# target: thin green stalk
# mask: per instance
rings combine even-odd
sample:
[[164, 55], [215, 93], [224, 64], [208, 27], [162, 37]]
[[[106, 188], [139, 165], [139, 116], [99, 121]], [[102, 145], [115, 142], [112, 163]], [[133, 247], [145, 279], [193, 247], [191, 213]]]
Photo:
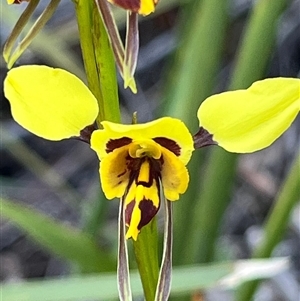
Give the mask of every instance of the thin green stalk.
[[93, 9], [93, 27], [92, 31], [93, 35], [93, 42], [95, 49], [95, 58], [97, 66], [99, 77], [99, 84], [101, 92], [101, 100], [100, 105], [103, 109], [103, 119], [106, 120], [119, 123], [121, 119], [119, 103], [118, 92], [116, 69], [116, 65], [111, 45], [107, 34], [106, 29], [101, 18], [98, 10], [95, 3]]
[[[176, 64], [170, 72], [169, 82], [165, 99], [164, 114], [179, 118], [184, 121], [193, 132], [197, 132], [198, 124], [196, 113], [200, 104], [211, 92], [214, 85], [214, 79], [220, 64], [220, 61], [227, 23], [227, 1], [209, 0], [197, 1], [193, 2], [193, 9], [190, 10], [190, 14], [184, 14], [188, 19], [189, 26], [185, 26], [185, 31], [181, 33], [182, 46], [178, 49], [174, 60]], [[202, 153], [194, 153], [192, 159], [188, 166], [190, 174], [190, 184], [188, 190], [174, 206], [174, 263], [177, 264], [185, 262], [191, 262], [190, 257], [183, 257], [182, 253], [183, 247], [181, 239], [186, 239], [189, 228], [189, 221], [194, 209], [194, 205], [196, 200], [195, 196], [199, 183], [199, 169], [202, 158]]]
[[99, 77], [95, 55], [93, 40], [92, 30], [93, 24], [93, 2], [91, 1], [79, 0], [74, 1], [76, 13], [78, 28], [79, 32], [82, 55], [87, 78], [88, 86], [96, 98], [98, 102], [99, 106], [99, 114], [97, 118], [97, 124], [100, 125], [100, 123], [104, 118], [104, 114], [102, 105], [102, 98], [99, 81]]
[[144, 292], [144, 297], [146, 301], [153, 301], [155, 297], [155, 292], [157, 284], [159, 272], [158, 253], [158, 238], [157, 231], [156, 218], [154, 218], [149, 224], [143, 227], [138, 237], [137, 241], [133, 241], [133, 246], [138, 268], [142, 283]]
[[[196, 260], [202, 262], [207, 262], [213, 260], [213, 251], [224, 212], [230, 201], [230, 196], [233, 180], [235, 176], [235, 169], [237, 156], [226, 152], [221, 149], [215, 148], [212, 153], [209, 159], [207, 172], [202, 177], [201, 189], [197, 200], [197, 205], [190, 220], [194, 231], [190, 233], [190, 243], [186, 244], [186, 252]], [[231, 89], [237, 89], [249, 87], [253, 82], [262, 78], [269, 62], [276, 36], [278, 18], [282, 13], [286, 6], [286, 0], [278, 0], [272, 2], [272, 9], [270, 9], [268, 0], [261, 0], [256, 4], [250, 18], [241, 46], [230, 86]], [[207, 211], [214, 214], [213, 220], [209, 219]]]
[[[265, 258], [270, 257], [272, 252], [278, 243], [279, 243], [287, 229], [290, 215], [294, 207], [299, 202], [300, 188], [300, 152], [299, 155], [295, 158], [288, 176], [283, 184], [273, 208], [270, 212], [269, 216], [266, 221], [264, 229], [264, 239], [260, 245], [254, 250], [252, 257], [255, 258]], [[252, 281], [246, 283], [241, 286], [237, 293], [237, 301], [247, 301], [252, 300], [255, 291], [260, 281]]]
[[104, 26], [95, 4], [93, 1], [77, 0], [79, 1], [75, 1], [75, 6], [79, 31], [83, 59], [89, 87], [97, 99], [99, 106], [99, 113], [97, 121], [99, 127], [101, 121], [106, 120], [117, 122], [120, 122], [120, 113], [118, 96], [117, 91], [117, 83], [114, 59], [108, 37]]
[[[120, 122], [120, 112], [118, 102], [115, 67], [112, 51], [106, 31], [95, 3], [91, 1], [78, 0], [75, 4], [78, 21], [81, 44], [86, 71], [90, 88], [98, 100], [100, 109], [99, 115], [97, 121], [99, 123], [104, 119], [116, 122]], [[146, 299], [148, 301], [154, 301], [155, 292], [158, 276], [157, 232], [155, 220], [143, 228], [138, 238], [137, 242], [134, 242], [134, 248]]]

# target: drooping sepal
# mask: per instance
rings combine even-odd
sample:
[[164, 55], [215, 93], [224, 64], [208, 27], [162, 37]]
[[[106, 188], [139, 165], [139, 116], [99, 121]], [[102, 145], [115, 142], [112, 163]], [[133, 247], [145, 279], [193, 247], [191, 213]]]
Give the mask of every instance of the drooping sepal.
[[127, 241], [125, 237], [126, 228], [125, 225], [124, 199], [122, 198], [120, 202], [119, 210], [118, 229], [118, 259], [117, 272], [118, 286], [119, 296], [121, 301], [132, 301], [132, 296], [130, 283], [129, 264], [128, 256]]
[[[128, 76], [129, 69], [124, 70], [125, 64], [125, 51], [124, 46], [122, 41], [114, 18], [110, 6], [109, 8], [109, 3], [105, 0], [95, 0], [97, 7], [99, 13], [103, 21], [105, 28], [106, 28], [111, 45], [114, 55], [116, 64], [121, 75], [124, 80], [124, 84], [125, 88], [128, 87], [131, 89], [133, 93], [137, 93], [136, 84], [132, 73], [131, 77]], [[131, 34], [134, 33], [138, 34], [138, 32], [133, 32], [131, 29]], [[134, 39], [138, 39], [138, 36], [135, 36]], [[133, 73], [135, 69], [135, 65], [133, 71]], [[137, 50], [138, 53], [138, 47]], [[127, 56], [128, 59], [128, 53]]]
[[[125, 47], [125, 56], [124, 61], [123, 68], [124, 88], [131, 87], [132, 93], [137, 93], [136, 85], [135, 84], [134, 75], [136, 68], [138, 58], [139, 44], [138, 20], [138, 13], [127, 11], [127, 27]], [[135, 87], [135, 89], [132, 88]]]
[[162, 259], [157, 287], [154, 301], [166, 301], [168, 300], [171, 288], [172, 268], [172, 258], [173, 236], [173, 224], [172, 207], [172, 203], [164, 197], [164, 211], [165, 209], [164, 218], [164, 240]]

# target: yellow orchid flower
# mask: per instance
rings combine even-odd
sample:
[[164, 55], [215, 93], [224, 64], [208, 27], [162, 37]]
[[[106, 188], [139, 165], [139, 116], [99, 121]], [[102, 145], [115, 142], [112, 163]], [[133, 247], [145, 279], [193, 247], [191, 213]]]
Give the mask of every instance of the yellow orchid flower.
[[126, 238], [137, 239], [139, 231], [154, 217], [158, 210], [163, 196], [170, 201], [176, 201], [187, 189], [189, 177], [186, 167], [194, 149], [213, 144], [217, 144], [231, 152], [252, 152], [267, 147], [289, 127], [298, 114], [300, 106], [300, 79], [280, 78], [268, 79], [256, 82], [248, 89], [221, 93], [207, 98], [198, 109], [198, 117], [200, 121], [200, 130], [193, 137], [182, 121], [169, 117], [142, 124], [125, 125], [102, 121], [102, 129], [94, 130], [88, 126], [94, 122], [98, 113], [97, 101], [85, 85], [77, 78], [69, 72], [44, 66], [22, 66], [9, 71], [4, 83], [4, 94], [10, 102], [13, 118], [21, 125], [38, 136], [52, 140], [58, 140], [76, 136], [89, 143], [100, 159], [100, 177], [103, 191], [108, 199], [121, 198], [125, 208], [125, 220], [128, 227]]
[[107, 198], [124, 197], [125, 207], [125, 217], [128, 228], [126, 239], [131, 237], [136, 240], [139, 232], [142, 227], [151, 221], [157, 212], [160, 206], [160, 184], [162, 185], [163, 193], [166, 199], [170, 201], [174, 201], [179, 199], [179, 195], [185, 192], [188, 186], [189, 178], [187, 170], [185, 166], [189, 161], [194, 149], [193, 144], [193, 139], [183, 122], [177, 119], [166, 117], [144, 124], [124, 125], [107, 122], [102, 122], [103, 129], [93, 131], [91, 139], [91, 146], [97, 153], [101, 161], [100, 166], [100, 172], [102, 188]]
[[[103, 129], [95, 130], [91, 137], [91, 148], [96, 151], [100, 160], [100, 177], [103, 190], [108, 199], [123, 198], [125, 202], [126, 218], [126, 223], [129, 228], [126, 237], [136, 239], [141, 228], [149, 222], [156, 214], [160, 206], [160, 185], [162, 185], [164, 196], [171, 201], [178, 200], [180, 195], [187, 189], [189, 178], [186, 166], [194, 149], [192, 136], [189, 132], [184, 123], [177, 119], [166, 117], [145, 124], [123, 125], [106, 121], [102, 122]], [[44, 66], [22, 66], [9, 71], [4, 83], [5, 95], [10, 102], [13, 118], [26, 129], [39, 136], [51, 140], [58, 140], [75, 136], [81, 136], [83, 129], [94, 122], [98, 113], [98, 109], [96, 99], [84, 84], [77, 78], [69, 72]]]

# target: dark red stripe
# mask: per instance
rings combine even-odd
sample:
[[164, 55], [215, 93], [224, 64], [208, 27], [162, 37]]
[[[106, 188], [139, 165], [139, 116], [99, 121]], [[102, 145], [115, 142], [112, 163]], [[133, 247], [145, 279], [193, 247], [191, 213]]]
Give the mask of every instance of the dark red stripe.
[[163, 147], [169, 150], [175, 154], [176, 156], [180, 156], [181, 152], [181, 149], [179, 145], [173, 140], [163, 137], [157, 137], [152, 139]]
[[106, 152], [109, 153], [113, 151], [114, 149], [119, 148], [126, 145], [130, 144], [132, 141], [132, 139], [127, 137], [121, 137], [123, 138], [115, 139], [111, 139], [107, 142], [106, 147]]
[[140, 8], [140, 0], [112, 0], [112, 1], [114, 4], [119, 6], [127, 10], [129, 10], [133, 12], [138, 12], [138, 11]]

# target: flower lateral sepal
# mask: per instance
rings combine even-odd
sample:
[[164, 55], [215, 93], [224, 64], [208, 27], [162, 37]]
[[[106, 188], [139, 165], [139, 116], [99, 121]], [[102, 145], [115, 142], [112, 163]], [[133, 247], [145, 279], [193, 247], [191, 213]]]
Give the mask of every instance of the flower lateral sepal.
[[42, 138], [55, 141], [73, 137], [79, 137], [83, 128], [95, 122], [99, 110], [97, 100], [91, 92], [78, 77], [62, 69], [36, 65], [27, 65], [11, 69], [8, 73], [4, 81], [4, 94], [10, 103], [12, 115], [15, 121], [32, 133]]
[[287, 130], [295, 119], [299, 112], [300, 104], [300, 79], [279, 77], [280, 78], [269, 78], [255, 82], [247, 89], [229, 91], [213, 95], [204, 100], [200, 106], [197, 114], [199, 121], [199, 125], [204, 128], [213, 135], [213, 139], [217, 142], [219, 146], [230, 152], [237, 153], [249, 153], [261, 150], [269, 146]]

